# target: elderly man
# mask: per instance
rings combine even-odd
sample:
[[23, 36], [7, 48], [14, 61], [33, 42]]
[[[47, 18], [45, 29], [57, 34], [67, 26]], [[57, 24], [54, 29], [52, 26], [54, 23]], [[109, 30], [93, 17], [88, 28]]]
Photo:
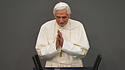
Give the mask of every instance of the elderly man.
[[83, 67], [82, 60], [82, 59], [86, 54], [89, 48], [89, 44], [87, 38], [83, 25], [79, 22], [75, 20], [70, 19], [71, 13], [70, 7], [66, 3], [62, 2], [55, 4], [55, 6], [53, 12], [55, 19], [56, 20], [53, 20], [49, 21], [42, 25], [42, 26], [39, 33], [36, 45], [36, 49], [38, 54], [41, 58], [42, 59], [47, 59], [45, 67]]

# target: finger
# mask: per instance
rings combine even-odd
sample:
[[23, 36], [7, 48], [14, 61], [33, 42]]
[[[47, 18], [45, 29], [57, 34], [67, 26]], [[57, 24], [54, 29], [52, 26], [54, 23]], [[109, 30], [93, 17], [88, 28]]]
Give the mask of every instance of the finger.
[[60, 34], [62, 34], [60, 30], [59, 33]]
[[62, 34], [59, 30], [59, 35], [61, 39], [62, 35]]
[[58, 34], [57, 37], [60, 38], [60, 34]]
[[56, 41], [56, 50], [59, 46], [59, 41]]
[[61, 33], [60, 29], [59, 31], [58, 29], [58, 33]]
[[60, 31], [59, 30], [57, 31], [58, 35], [56, 35], [60, 37]]
[[56, 50], [58, 48], [60, 43], [59, 38], [60, 37], [57, 37], [56, 44]]
[[57, 35], [57, 39], [58, 41], [60, 37], [58, 36], [60, 35]]
[[63, 45], [63, 38], [61, 38], [60, 42], [61, 48]]
[[57, 33], [59, 34], [60, 31], [58, 29]]

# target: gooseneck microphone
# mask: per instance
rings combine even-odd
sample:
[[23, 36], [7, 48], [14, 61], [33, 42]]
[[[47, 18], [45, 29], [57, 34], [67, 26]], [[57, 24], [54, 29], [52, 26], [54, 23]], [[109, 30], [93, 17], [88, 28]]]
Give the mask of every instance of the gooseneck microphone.
[[31, 58], [33, 59], [36, 70], [44, 70], [42, 66], [41, 67], [41, 63], [38, 55], [35, 55]]

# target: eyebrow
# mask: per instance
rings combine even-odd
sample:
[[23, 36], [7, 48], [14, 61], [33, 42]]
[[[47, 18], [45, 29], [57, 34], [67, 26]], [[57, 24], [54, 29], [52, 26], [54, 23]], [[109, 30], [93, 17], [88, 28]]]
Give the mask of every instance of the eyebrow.
[[63, 17], [59, 16], [55, 16], [58, 18], [67, 18], [67, 16], [61, 16]]

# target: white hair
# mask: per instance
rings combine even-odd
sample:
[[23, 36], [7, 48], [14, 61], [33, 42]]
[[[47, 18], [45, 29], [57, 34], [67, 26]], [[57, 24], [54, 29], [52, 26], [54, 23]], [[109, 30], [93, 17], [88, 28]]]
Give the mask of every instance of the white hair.
[[68, 4], [63, 2], [60, 2], [56, 4], [53, 10], [53, 14], [55, 15], [55, 12], [58, 10], [62, 10], [66, 9], [67, 10], [67, 14], [70, 14], [71, 12], [71, 10]]

